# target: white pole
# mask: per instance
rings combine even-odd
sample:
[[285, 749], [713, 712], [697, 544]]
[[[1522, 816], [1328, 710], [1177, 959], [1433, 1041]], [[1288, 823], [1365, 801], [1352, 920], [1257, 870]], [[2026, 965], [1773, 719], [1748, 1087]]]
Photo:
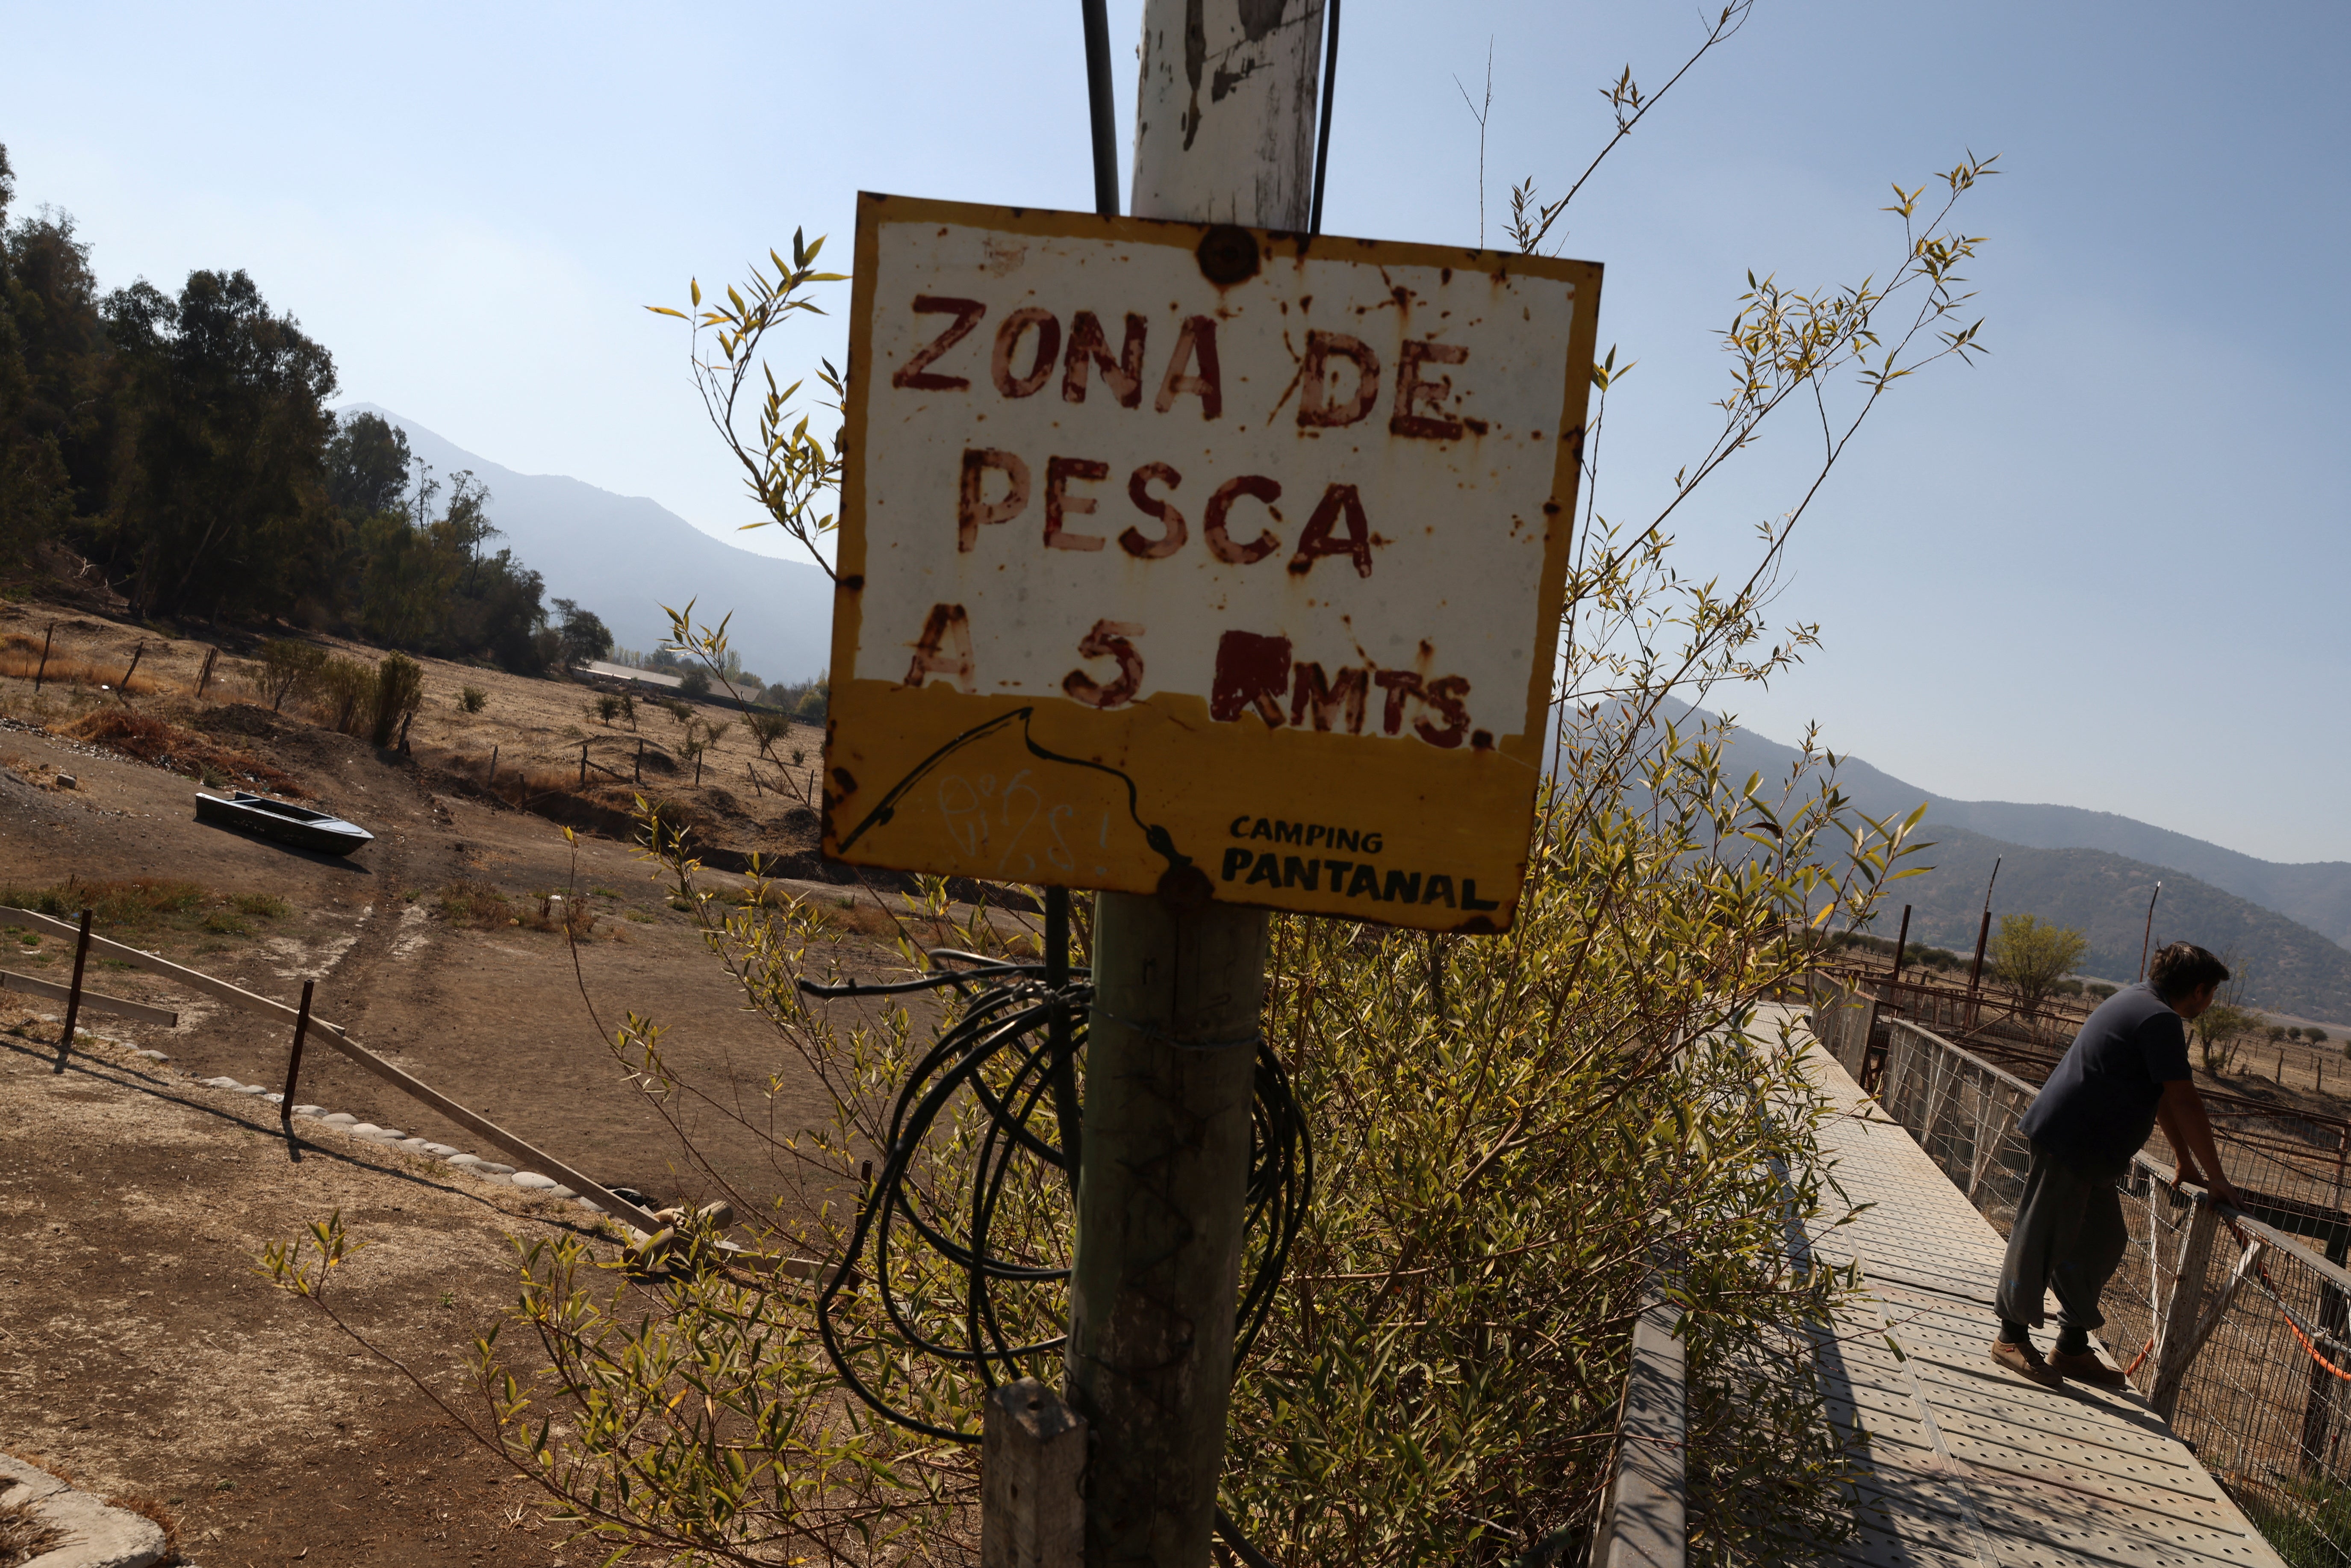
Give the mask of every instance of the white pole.
[[1139, 216], [1305, 231], [1310, 222], [1322, 0], [1145, 0], [1131, 211]]

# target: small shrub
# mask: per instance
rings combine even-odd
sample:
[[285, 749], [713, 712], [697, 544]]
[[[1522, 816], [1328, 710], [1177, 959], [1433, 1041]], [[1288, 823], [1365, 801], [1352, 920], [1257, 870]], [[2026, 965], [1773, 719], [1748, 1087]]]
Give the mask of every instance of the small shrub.
[[468, 685], [462, 687], [459, 695], [458, 705], [462, 711], [470, 715], [480, 714], [486, 708], [488, 695], [486, 688]]
[[274, 711], [281, 711], [287, 698], [307, 696], [321, 676], [330, 656], [325, 649], [313, 644], [288, 640], [271, 640], [264, 644], [262, 664], [256, 678], [263, 695], [268, 697]]
[[687, 695], [696, 697], [707, 695], [712, 688], [711, 677], [706, 670], [697, 666], [687, 671], [682, 677], [680, 690]]
[[448, 883], [437, 900], [440, 912], [453, 925], [486, 931], [514, 924], [514, 910], [505, 893], [494, 886], [478, 881], [462, 880]]
[[2305, 1040], [2312, 1045], [2320, 1045], [2327, 1042], [2329, 1036], [2324, 1029], [2313, 1027], [2305, 1030]]
[[216, 935], [244, 936], [251, 935], [251, 926], [236, 915], [227, 910], [216, 910], [205, 915], [201, 926], [206, 932]]
[[518, 902], [496, 886], [478, 881], [462, 880], [447, 884], [439, 895], [438, 905], [444, 916], [455, 926], [483, 931], [517, 927], [559, 932], [569, 926], [574, 938], [587, 940], [595, 918], [591, 911], [553, 894], [538, 894], [535, 907], [528, 901]]
[[2087, 992], [2095, 998], [2102, 1001], [2116, 994], [2117, 988], [2110, 984], [2100, 982], [2093, 982], [2086, 987]]
[[540, 894], [536, 915], [521, 917], [520, 924], [542, 931], [566, 931], [573, 940], [586, 941], [590, 937], [596, 915], [584, 903], [555, 894]]
[[407, 722], [421, 706], [423, 696], [423, 669], [414, 660], [398, 653], [386, 653], [377, 666], [373, 686], [371, 739], [379, 749], [392, 745], [395, 730], [404, 738]]
[[769, 747], [788, 734], [791, 724], [790, 716], [779, 712], [760, 710], [747, 713], [744, 721], [748, 731], [763, 747]]
[[611, 725], [622, 716], [622, 699], [617, 694], [599, 694], [594, 706], [596, 716], [608, 726]]
[[284, 918], [291, 913], [291, 905], [280, 896], [265, 893], [236, 894], [229, 902], [239, 914], [273, 920]]
[[371, 718], [379, 685], [377, 669], [358, 660], [330, 655], [319, 673], [312, 701], [329, 727], [339, 732], [357, 737], [363, 718]]

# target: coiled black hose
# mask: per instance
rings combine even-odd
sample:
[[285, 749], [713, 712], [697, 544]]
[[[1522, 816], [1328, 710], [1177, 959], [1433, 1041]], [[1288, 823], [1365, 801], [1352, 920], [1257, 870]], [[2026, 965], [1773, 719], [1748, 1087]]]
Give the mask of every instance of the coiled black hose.
[[[836, 1317], [843, 1294], [871, 1286], [899, 1348], [972, 1370], [979, 1394], [1029, 1374], [1023, 1360], [1059, 1353], [1067, 1336], [1016, 1341], [996, 1300], [999, 1288], [1066, 1284], [1071, 1268], [998, 1256], [990, 1244], [998, 1209], [1021, 1158], [1061, 1173], [1074, 1209], [1082, 1124], [1076, 1089], [1092, 988], [1083, 974], [1055, 983], [1061, 962], [1009, 963], [952, 948], [926, 955], [937, 972], [893, 984], [799, 984], [803, 994], [819, 998], [883, 996], [950, 988], [969, 997], [964, 1012], [917, 1064], [893, 1106], [881, 1163], [867, 1181], [845, 1254], [818, 1293], [817, 1323], [827, 1354], [850, 1388], [877, 1414], [910, 1430], [950, 1441], [977, 1443], [977, 1431], [947, 1427], [900, 1407], [860, 1369], [858, 1351], [883, 1348], [884, 1335], [862, 1347], [847, 1346]], [[1247, 1355], [1270, 1312], [1311, 1191], [1311, 1149], [1303, 1120], [1280, 1061], [1261, 1039], [1256, 1044], [1245, 1246], [1257, 1254], [1236, 1314], [1236, 1362]], [[967, 1217], [960, 1237], [927, 1217], [913, 1188], [926, 1139], [967, 1093], [986, 1112], [967, 1195], [924, 1194], [933, 1213], [962, 1212]], [[928, 1312], [901, 1287], [914, 1252], [925, 1249], [963, 1277], [960, 1321], [953, 1333], [940, 1329], [935, 1298]], [[915, 1263], [917, 1278], [935, 1272]]]

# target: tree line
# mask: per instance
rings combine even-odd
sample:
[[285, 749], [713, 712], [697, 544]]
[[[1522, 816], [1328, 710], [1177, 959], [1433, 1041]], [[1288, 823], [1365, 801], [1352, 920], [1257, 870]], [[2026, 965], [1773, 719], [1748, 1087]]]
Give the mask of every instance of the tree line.
[[70, 215], [51, 206], [13, 217], [16, 182], [0, 145], [0, 570], [23, 571], [62, 548], [128, 600], [134, 620], [280, 619], [441, 657], [489, 659], [517, 673], [537, 673], [580, 649], [611, 642], [592, 615], [558, 600], [552, 625], [540, 576], [493, 541], [488, 492], [469, 472], [438, 479], [412, 457], [404, 434], [372, 413], [340, 421], [328, 403], [339, 388], [332, 353], [267, 301], [245, 270], [194, 270], [173, 294], [144, 279], [103, 290]]

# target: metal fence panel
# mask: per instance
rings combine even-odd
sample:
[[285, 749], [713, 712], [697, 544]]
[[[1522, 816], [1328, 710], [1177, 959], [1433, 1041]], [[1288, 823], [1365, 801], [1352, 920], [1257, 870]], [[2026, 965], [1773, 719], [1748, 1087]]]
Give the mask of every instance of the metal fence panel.
[[[2132, 1244], [2102, 1300], [2107, 1343], [2132, 1380], [2293, 1563], [2351, 1565], [2351, 1341], [2345, 1338], [2351, 1275], [2340, 1264], [2351, 1221], [2342, 1207], [2334, 1148], [2316, 1147], [2309, 1159], [2223, 1132], [2224, 1163], [2251, 1200], [2249, 1212], [2216, 1211], [2201, 1193], [2176, 1186], [2170, 1168], [2143, 1154], [2122, 1184]], [[1888, 1019], [1877, 1100], [2004, 1236], [2012, 1225], [2032, 1150], [2016, 1124], [2038, 1090], [2015, 1073], [1908, 1020]], [[1855, 1075], [1867, 1035], [1854, 1042], [1861, 999], [1831, 984], [1827, 999], [1833, 1008], [1822, 1042]]]

